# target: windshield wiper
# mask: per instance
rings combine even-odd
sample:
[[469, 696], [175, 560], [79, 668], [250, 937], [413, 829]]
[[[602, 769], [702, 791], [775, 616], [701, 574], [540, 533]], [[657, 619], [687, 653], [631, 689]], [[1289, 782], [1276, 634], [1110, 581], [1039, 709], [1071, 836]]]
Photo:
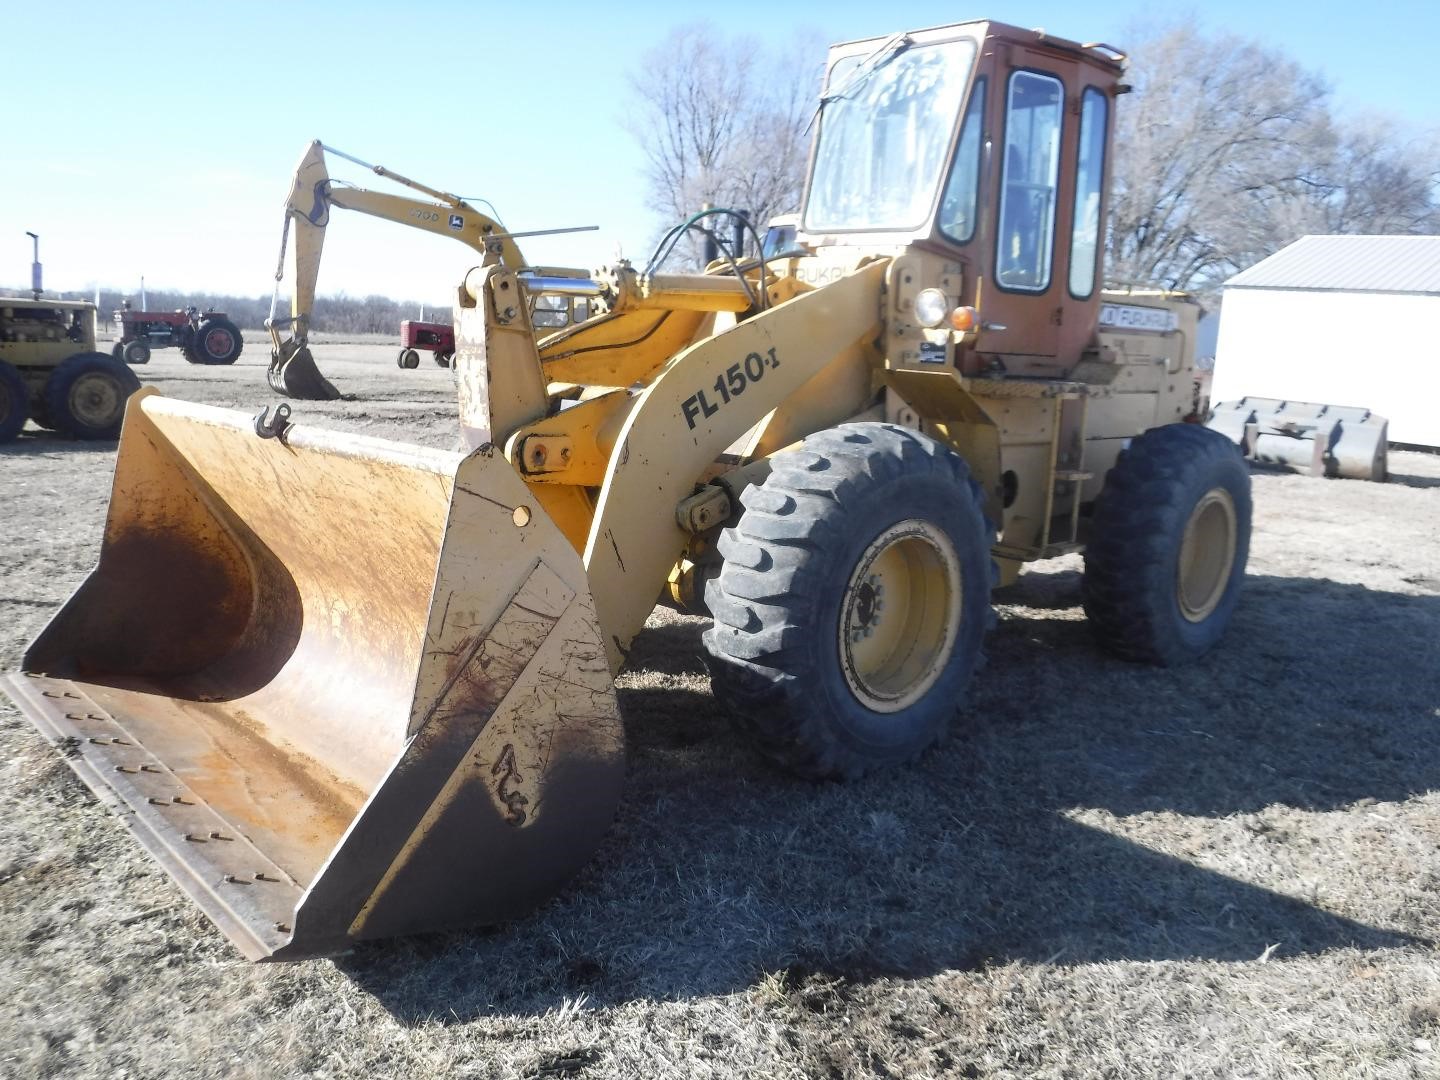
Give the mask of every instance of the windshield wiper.
[[907, 33], [899, 32], [886, 39], [870, 53], [866, 55], [838, 88], [821, 96], [805, 130], [808, 132], [827, 104], [849, 97], [865, 83], [873, 74], [907, 49], [912, 43]]

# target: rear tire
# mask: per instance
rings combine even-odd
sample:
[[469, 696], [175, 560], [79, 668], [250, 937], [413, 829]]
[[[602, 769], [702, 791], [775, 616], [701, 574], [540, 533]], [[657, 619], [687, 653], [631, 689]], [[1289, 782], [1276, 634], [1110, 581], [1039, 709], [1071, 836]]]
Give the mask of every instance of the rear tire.
[[438, 352], [433, 354], [434, 363], [439, 367], [447, 369], [452, 366], [452, 354]]
[[140, 388], [139, 380], [128, 366], [102, 353], [82, 353], [68, 358], [54, 369], [44, 387], [43, 396], [48, 417], [58, 432], [81, 440], [118, 439], [123, 420], [125, 404], [131, 394]]
[[232, 365], [243, 351], [243, 339], [239, 330], [228, 318], [217, 316], [203, 320], [196, 330], [189, 350], [194, 354], [192, 362], [217, 365]]
[[714, 693], [766, 756], [795, 772], [813, 778], [855, 778], [872, 770], [912, 760], [944, 737], [979, 661], [991, 616], [993, 530], [983, 514], [983, 495], [962, 458], [924, 435], [888, 424], [846, 424], [810, 436], [800, 450], [775, 455], [771, 475], [742, 493], [743, 512], [736, 527], [724, 531], [718, 548], [726, 561], [705, 592], [715, 623], [704, 635]]
[[1107, 475], [1091, 521], [1091, 538], [1084, 555], [1083, 603], [1091, 626], [1103, 646], [1122, 658], [1170, 666], [1197, 659], [1216, 645], [1227, 628], [1239, 599], [1248, 553], [1252, 514], [1250, 473], [1235, 445], [1222, 434], [1196, 425], [1173, 424], [1149, 430], [1133, 440]]
[[0, 361], [0, 443], [12, 441], [18, 437], [30, 415], [28, 386], [17, 368], [6, 362]]
[[119, 359], [130, 365], [142, 365], [148, 363], [151, 357], [151, 349], [145, 341], [134, 340], [124, 344]]

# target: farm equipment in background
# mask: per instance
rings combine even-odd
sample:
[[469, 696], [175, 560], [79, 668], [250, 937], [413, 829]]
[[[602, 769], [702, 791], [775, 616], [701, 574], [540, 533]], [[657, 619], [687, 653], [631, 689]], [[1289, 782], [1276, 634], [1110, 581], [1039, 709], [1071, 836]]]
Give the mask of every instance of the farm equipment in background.
[[[520, 276], [524, 282], [532, 326], [538, 336], [544, 336], [586, 321], [592, 313], [592, 300], [587, 296], [570, 296], [536, 291], [546, 284], [553, 288], [562, 284], [553, 279], [543, 282], [537, 281], [533, 274], [522, 270]], [[437, 367], [450, 368], [455, 350], [454, 324], [401, 320], [401, 346], [397, 356], [397, 366], [404, 370], [418, 368], [420, 351], [432, 352]], [[566, 279], [564, 284], [594, 290], [593, 282], [576, 277]]]
[[[526, 299], [535, 333], [542, 337], [586, 321], [592, 313], [592, 299], [587, 296], [571, 296], [535, 291], [547, 284], [552, 288], [559, 287], [562, 283], [553, 278], [540, 281], [530, 272], [522, 271], [520, 276], [525, 284]], [[430, 351], [438, 367], [450, 368], [455, 350], [454, 324], [401, 320], [401, 346], [397, 356], [397, 366], [403, 369], [415, 369], [419, 363], [419, 352]], [[565, 278], [564, 285], [598, 291], [597, 287], [587, 278]]]
[[1215, 405], [1207, 425], [1234, 441], [1246, 458], [1262, 464], [1281, 466], [1316, 477], [1337, 477], [1383, 482], [1388, 476], [1388, 420], [1364, 408], [1247, 397]]
[[[510, 233], [458, 196], [426, 186], [383, 167], [370, 164], [314, 140], [301, 157], [286, 204], [282, 241], [270, 316], [266, 324], [273, 342], [267, 380], [276, 393], [299, 399], [334, 400], [340, 393], [318, 370], [308, 344], [309, 324], [313, 312], [324, 237], [332, 206], [351, 210], [460, 241], [480, 254], [482, 266], [499, 263], [515, 268], [525, 265], [514, 239], [520, 237], [586, 231], [595, 227]], [[361, 166], [382, 177], [432, 197], [433, 202], [359, 188], [330, 179], [325, 160], [326, 151]], [[287, 267], [287, 250], [293, 279], [290, 316], [277, 318], [279, 291]], [[538, 272], [563, 278], [582, 278], [585, 272], [566, 268], [544, 268]], [[405, 363], [403, 349], [399, 367], [415, 366]], [[289, 242], [292, 225], [294, 229], [293, 245]]]
[[196, 364], [230, 365], [234, 363], [243, 350], [243, 339], [239, 329], [224, 312], [202, 311], [192, 305], [183, 310], [167, 312], [133, 310], [127, 307], [114, 311], [114, 319], [119, 335], [112, 349], [112, 356], [128, 364], [141, 365], [149, 361], [153, 349], [180, 348], [187, 361]]
[[17, 438], [29, 418], [38, 425], [78, 439], [114, 439], [119, 436], [127, 398], [141, 386], [134, 373], [122, 363], [96, 349], [96, 308], [92, 303], [39, 299], [0, 298], [0, 444]]
[[[726, 259], [701, 275], [663, 271], [673, 241], [716, 209], [677, 225], [645, 267], [617, 263], [570, 287], [522, 273], [503, 236], [457, 291], [455, 372], [465, 453], [442, 452], [292, 424], [288, 404], [257, 417], [142, 393], [129, 409], [98, 567], [29, 648], [7, 691], [93, 789], [121, 805], [136, 836], [249, 958], [292, 959], [343, 950], [356, 941], [516, 917], [551, 895], [590, 857], [610, 823], [623, 780], [623, 733], [613, 680], [659, 597], [713, 620], [703, 639], [715, 695], [766, 756], [803, 776], [848, 778], [913, 760], [943, 737], [980, 662], [995, 585], [1012, 580], [1025, 562], [1084, 551], [1083, 605], [1100, 644], [1126, 659], [1176, 665], [1203, 655], [1219, 642], [1240, 596], [1252, 518], [1248, 469], [1228, 439], [1193, 422], [1193, 305], [1166, 295], [1103, 296], [1099, 287], [1106, 162], [1124, 57], [1114, 50], [991, 22], [972, 22], [833, 47], [797, 237], [773, 258]], [[526, 294], [567, 293], [594, 301], [587, 320], [541, 338]]]
[[430, 352], [437, 366], [449, 369], [455, 350], [455, 343], [453, 325], [446, 323], [433, 323], [414, 320], [402, 320], [400, 325], [401, 345], [397, 357], [397, 365], [402, 369], [415, 369], [419, 363], [419, 353], [423, 351]]

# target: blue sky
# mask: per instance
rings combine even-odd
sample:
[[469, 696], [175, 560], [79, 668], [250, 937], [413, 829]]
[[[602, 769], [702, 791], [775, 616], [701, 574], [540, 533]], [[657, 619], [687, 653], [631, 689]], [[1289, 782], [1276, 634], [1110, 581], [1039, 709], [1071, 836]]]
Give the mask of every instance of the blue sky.
[[[0, 147], [0, 285], [23, 287], [29, 280], [29, 230], [40, 233], [47, 284], [53, 291], [148, 286], [257, 295], [271, 290], [288, 178], [312, 137], [437, 187], [490, 199], [512, 230], [599, 224], [601, 232], [523, 244], [532, 261], [588, 266], [610, 261], [617, 251], [643, 258], [660, 222], [646, 207], [641, 151], [622, 125], [631, 108], [627, 78], [672, 26], [706, 14], [729, 33], [751, 32], [781, 44], [802, 31], [832, 42], [983, 16], [1124, 47], [1126, 28], [1169, 7], [1154, 3], [1005, 2], [984, 10], [937, 2], [782, 4], [739, 1], [709, 9], [640, 2], [621, 5], [310, 2], [193, 5], [134, 0], [121, 3], [9, 4], [1, 26], [0, 94], [11, 135]], [[1429, 75], [1440, 33], [1440, 2], [1385, 2], [1362, 8], [1329, 0], [1215, 0], [1196, 10], [1202, 23], [1276, 45], [1332, 82], [1336, 104], [1347, 111], [1385, 110], [1414, 125], [1440, 125], [1440, 85]], [[444, 303], [471, 260], [459, 245], [340, 210], [329, 229], [319, 289]], [[362, 171], [336, 163], [332, 174], [365, 183]]]

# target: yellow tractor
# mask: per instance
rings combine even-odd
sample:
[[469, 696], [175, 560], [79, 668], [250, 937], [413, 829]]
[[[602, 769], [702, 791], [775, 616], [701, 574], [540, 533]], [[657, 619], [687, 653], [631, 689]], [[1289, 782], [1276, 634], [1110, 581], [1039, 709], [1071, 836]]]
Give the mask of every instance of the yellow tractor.
[[797, 234], [773, 259], [727, 257], [702, 275], [664, 272], [665, 243], [647, 266], [611, 265], [572, 287], [595, 301], [584, 323], [537, 340], [521, 272], [491, 251], [457, 291], [455, 368], [466, 454], [437, 451], [291, 424], [287, 405], [257, 418], [141, 392], [128, 410], [99, 565], [29, 648], [7, 691], [219, 927], [251, 958], [291, 959], [344, 950], [354, 941], [516, 917], [554, 893], [595, 851], [621, 794], [624, 736], [612, 681], [659, 597], [714, 618], [704, 637], [715, 693], [769, 758], [807, 777], [846, 778], [913, 760], [939, 739], [966, 696], [991, 618], [991, 592], [1029, 561], [1084, 550], [1084, 606], [1101, 644], [1126, 658], [1173, 665], [1205, 654], [1223, 634], [1240, 592], [1252, 518], [1248, 471], [1231, 441], [1196, 424], [1192, 304], [1162, 293], [1103, 294], [1100, 265], [1108, 148], [1124, 59], [1117, 51], [990, 22], [969, 22], [832, 48]]
[[89, 302], [54, 300], [41, 297], [37, 286], [35, 299], [0, 297], [0, 444], [17, 438], [28, 419], [70, 437], [85, 440], [116, 439], [120, 432], [128, 397], [140, 388], [139, 380], [123, 362], [96, 350], [96, 307]]

